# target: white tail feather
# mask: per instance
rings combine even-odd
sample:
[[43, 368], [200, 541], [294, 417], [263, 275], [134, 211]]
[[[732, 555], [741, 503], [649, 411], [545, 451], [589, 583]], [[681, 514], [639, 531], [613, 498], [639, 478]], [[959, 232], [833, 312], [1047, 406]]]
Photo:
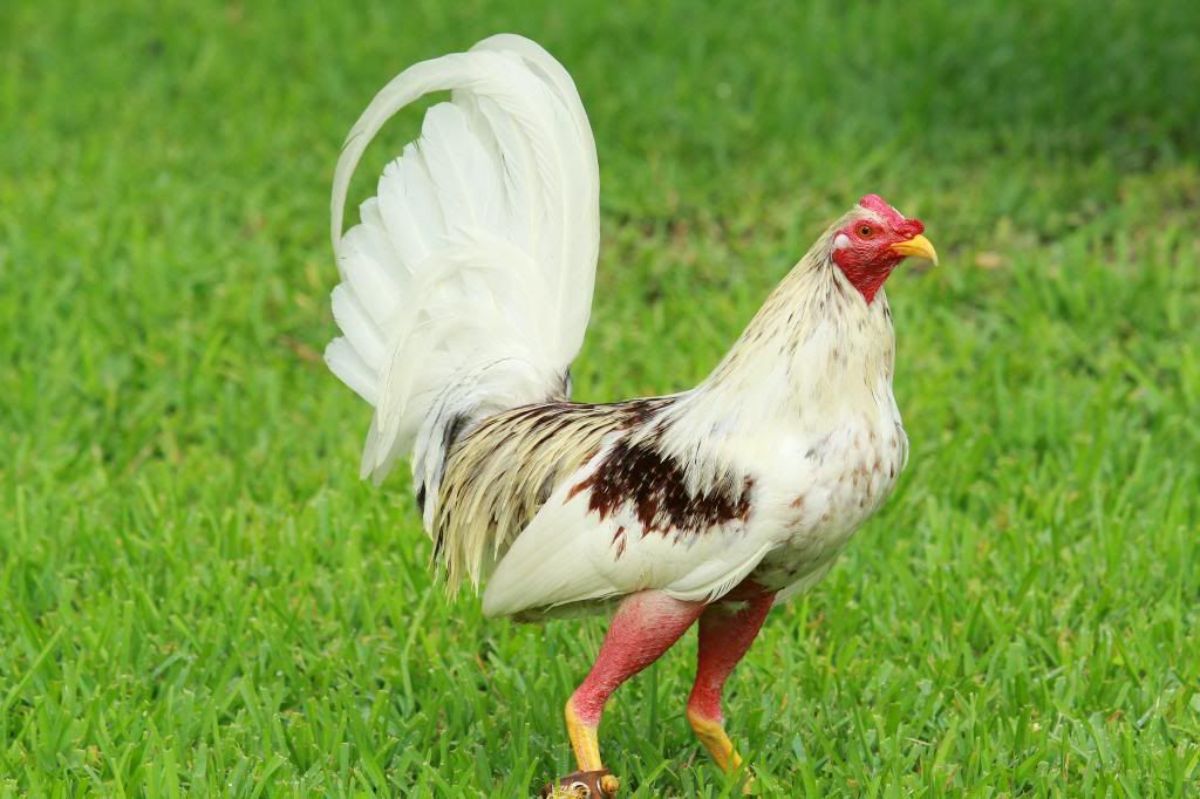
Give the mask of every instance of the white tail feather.
[[[566, 370], [581, 346], [590, 309], [599, 236], [597, 163], [591, 129], [572, 81], [562, 66], [538, 45], [517, 35], [498, 35], [482, 41], [470, 50], [413, 65], [388, 83], [371, 102], [349, 134], [335, 172], [331, 204], [331, 232], [342, 281], [332, 296], [334, 317], [343, 334], [329, 345], [325, 357], [333, 373], [376, 409], [363, 453], [363, 473], [379, 480], [411, 446], [415, 481], [425, 491], [427, 525], [433, 512], [446, 446], [463, 425], [500, 410], [563, 395]], [[427, 110], [420, 139], [384, 170], [376, 196], [360, 206], [361, 223], [342, 235], [344, 206], [350, 179], [366, 147], [390, 117], [425, 93], [448, 90], [452, 99]]]

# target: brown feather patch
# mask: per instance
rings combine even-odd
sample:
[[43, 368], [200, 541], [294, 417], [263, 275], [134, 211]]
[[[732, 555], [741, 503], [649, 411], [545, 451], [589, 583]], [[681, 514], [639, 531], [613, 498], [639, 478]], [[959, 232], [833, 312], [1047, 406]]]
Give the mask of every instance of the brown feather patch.
[[673, 530], [686, 534], [697, 533], [734, 520], [745, 521], [750, 511], [750, 497], [753, 486], [753, 478], [745, 477], [739, 487], [731, 481], [721, 482], [702, 492], [692, 492], [688, 487], [684, 470], [674, 459], [658, 450], [652, 439], [636, 442], [620, 441], [615, 444], [591, 476], [572, 487], [569, 496], [589, 489], [588, 508], [604, 519], [626, 505], [632, 508], [646, 535], [652, 532], [666, 533]]

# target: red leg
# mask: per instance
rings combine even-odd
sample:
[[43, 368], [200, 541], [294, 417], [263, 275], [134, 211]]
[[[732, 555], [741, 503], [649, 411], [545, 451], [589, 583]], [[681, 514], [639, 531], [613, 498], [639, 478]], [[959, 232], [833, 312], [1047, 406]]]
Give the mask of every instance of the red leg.
[[704, 603], [679, 601], [657, 591], [647, 591], [627, 597], [617, 610], [591, 672], [567, 702], [565, 712], [568, 731], [580, 770], [586, 772], [602, 769], [597, 736], [597, 730], [604, 706], [611, 695], [620, 685], [658, 659], [691, 625], [704, 610]]
[[688, 702], [687, 717], [697, 735], [721, 768], [728, 772], [740, 767], [741, 760], [724, 730], [721, 702], [724, 685], [736, 664], [740, 661], [757, 635], [773, 603], [775, 594], [750, 583], [732, 592], [720, 602], [708, 607], [700, 618], [699, 633], [698, 667], [694, 685]]

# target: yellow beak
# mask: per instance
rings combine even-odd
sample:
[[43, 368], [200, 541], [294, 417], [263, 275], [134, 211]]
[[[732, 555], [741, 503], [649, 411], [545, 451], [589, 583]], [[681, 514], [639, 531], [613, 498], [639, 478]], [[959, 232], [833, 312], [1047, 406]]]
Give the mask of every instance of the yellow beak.
[[923, 235], [919, 234], [910, 239], [893, 244], [889, 247], [893, 252], [903, 256], [914, 256], [930, 260], [934, 265], [938, 265], [938, 257], [935, 249], [931, 242]]

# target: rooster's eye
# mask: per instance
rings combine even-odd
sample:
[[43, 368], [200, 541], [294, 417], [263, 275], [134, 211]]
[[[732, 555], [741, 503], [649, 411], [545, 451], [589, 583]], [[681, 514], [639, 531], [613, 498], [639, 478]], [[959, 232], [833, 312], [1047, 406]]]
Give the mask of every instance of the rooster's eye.
[[863, 224], [859, 227], [858, 231], [859, 235], [863, 238], [867, 238], [871, 237], [873, 233], [873, 229], [868, 225]]

